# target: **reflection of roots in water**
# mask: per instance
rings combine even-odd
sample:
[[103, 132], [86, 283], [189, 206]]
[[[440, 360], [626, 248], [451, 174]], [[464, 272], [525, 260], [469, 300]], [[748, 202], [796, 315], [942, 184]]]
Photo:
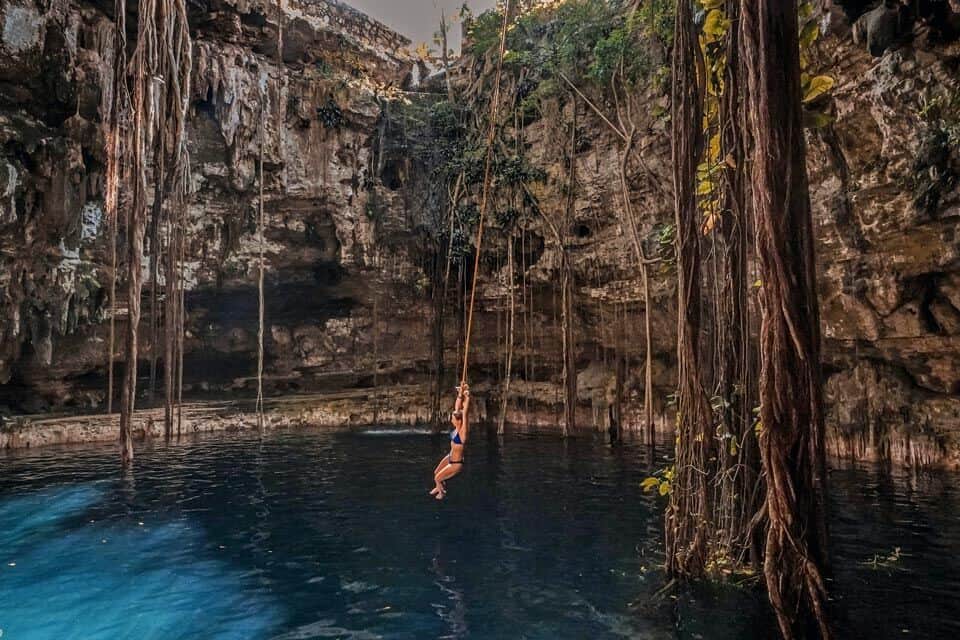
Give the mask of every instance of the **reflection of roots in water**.
[[263, 480], [263, 439], [258, 443], [255, 465], [255, 476], [258, 490], [251, 496], [251, 503], [254, 507], [256, 516], [255, 531], [251, 538], [254, 549], [261, 553], [268, 551], [261, 546], [272, 536], [267, 528], [271, 514], [268, 504], [267, 493]]
[[438, 577], [434, 583], [442, 593], [446, 595], [447, 600], [454, 602], [452, 608], [448, 608], [441, 604], [433, 605], [438, 615], [450, 628], [450, 633], [439, 637], [445, 639], [466, 637], [468, 630], [466, 622], [466, 615], [467, 611], [462, 591], [446, 585], [455, 583], [455, 578], [447, 575], [442, 566], [436, 554], [432, 561], [431, 572]]

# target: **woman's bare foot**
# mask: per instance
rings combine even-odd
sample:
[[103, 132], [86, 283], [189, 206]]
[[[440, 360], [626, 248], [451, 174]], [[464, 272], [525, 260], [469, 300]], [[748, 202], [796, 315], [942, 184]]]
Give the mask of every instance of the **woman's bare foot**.
[[435, 496], [439, 494], [445, 494], [445, 488], [442, 483], [436, 483], [435, 487], [430, 491], [430, 495], [434, 495]]

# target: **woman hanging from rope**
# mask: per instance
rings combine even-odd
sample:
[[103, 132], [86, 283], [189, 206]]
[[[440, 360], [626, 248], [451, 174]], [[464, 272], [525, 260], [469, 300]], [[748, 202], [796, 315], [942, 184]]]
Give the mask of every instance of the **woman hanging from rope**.
[[430, 493], [441, 501], [445, 496], [445, 481], [456, 475], [462, 470], [464, 450], [469, 427], [470, 396], [467, 379], [474, 312], [485, 224], [485, 217], [489, 207], [490, 188], [492, 177], [493, 153], [499, 109], [503, 63], [506, 51], [506, 41], [509, 23], [513, 13], [512, 0], [506, 0], [503, 10], [503, 17], [500, 35], [499, 55], [492, 98], [490, 102], [491, 112], [488, 129], [480, 210], [477, 232], [476, 247], [464, 345], [463, 370], [456, 403], [450, 419], [454, 429], [451, 433], [451, 450], [449, 455], [444, 457], [437, 466], [434, 473], [435, 486]]
[[458, 474], [463, 469], [464, 455], [464, 450], [468, 435], [469, 423], [470, 395], [468, 386], [465, 381], [458, 388], [458, 395], [451, 418], [451, 422], [454, 428], [450, 434], [450, 453], [441, 460], [435, 469], [434, 474], [435, 488], [429, 493], [435, 496], [437, 500], [442, 500], [446, 494], [445, 481]]

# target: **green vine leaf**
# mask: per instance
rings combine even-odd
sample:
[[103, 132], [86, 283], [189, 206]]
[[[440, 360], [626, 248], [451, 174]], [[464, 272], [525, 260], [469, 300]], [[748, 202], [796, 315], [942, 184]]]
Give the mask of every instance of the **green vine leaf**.
[[716, 8], [710, 10], [706, 17], [703, 28], [703, 32], [707, 35], [715, 39], [722, 38], [729, 28], [730, 21], [721, 9]]
[[800, 45], [801, 49], [808, 48], [814, 44], [818, 39], [820, 35], [820, 29], [819, 24], [815, 21], [810, 21], [805, 24], [802, 29], [800, 35]]
[[829, 114], [818, 111], [804, 111], [803, 116], [803, 123], [805, 128], [812, 129], [818, 129], [826, 127], [836, 121], [835, 117]]
[[649, 492], [654, 488], [659, 486], [660, 480], [656, 477], [651, 477], [647, 478], [641, 482], [641, 487], [645, 492]]
[[824, 75], [820, 75], [811, 78], [805, 87], [803, 101], [805, 103], [811, 102], [832, 89], [836, 81], [832, 77]]

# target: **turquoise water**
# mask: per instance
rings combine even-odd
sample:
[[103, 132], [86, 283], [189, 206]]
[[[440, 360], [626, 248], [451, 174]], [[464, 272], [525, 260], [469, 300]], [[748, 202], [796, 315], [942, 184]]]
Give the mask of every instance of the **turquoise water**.
[[[641, 445], [613, 448], [589, 437], [567, 441], [518, 435], [471, 442], [465, 473], [451, 482], [449, 499], [441, 504], [428, 497], [429, 475], [447, 442], [426, 433], [380, 432], [270, 433], [262, 443], [249, 435], [225, 435], [182, 443], [141, 447], [132, 473], [121, 474], [113, 447], [54, 448], [0, 457], [0, 627], [3, 639], [238, 638], [770, 638], [773, 632], [763, 601], [749, 590], [697, 590], [675, 600], [651, 601], [660, 585], [661, 499], [641, 492], [639, 484], [652, 467], [664, 464]], [[837, 609], [845, 638], [956, 638], [960, 629], [960, 499], [954, 477], [893, 475], [861, 469], [833, 473]], [[899, 559], [887, 560], [899, 546]]]

